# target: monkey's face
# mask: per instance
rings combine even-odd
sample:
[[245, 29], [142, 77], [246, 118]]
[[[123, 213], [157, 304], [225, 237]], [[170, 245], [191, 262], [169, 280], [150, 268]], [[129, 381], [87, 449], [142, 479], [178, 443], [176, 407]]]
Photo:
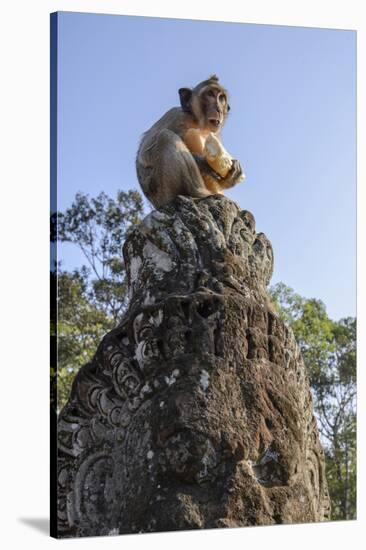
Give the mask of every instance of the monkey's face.
[[226, 90], [218, 83], [218, 79], [214, 78], [203, 82], [198, 85], [192, 90], [188, 88], [181, 88], [179, 92], [181, 104], [183, 111], [192, 114], [198, 122], [200, 128], [204, 131], [216, 133], [222, 128], [230, 108]]
[[213, 132], [217, 132], [222, 128], [229, 109], [227, 99], [227, 95], [224, 89], [216, 85], [209, 85], [201, 89], [198, 95], [198, 99], [203, 117], [201, 121], [203, 124], [203, 129]]

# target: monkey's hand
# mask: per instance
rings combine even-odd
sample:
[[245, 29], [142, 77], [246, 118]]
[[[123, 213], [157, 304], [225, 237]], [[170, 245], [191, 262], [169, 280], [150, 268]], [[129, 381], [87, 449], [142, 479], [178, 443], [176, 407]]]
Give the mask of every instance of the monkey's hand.
[[224, 180], [216, 171], [212, 168], [211, 167], [203, 156], [198, 154], [192, 154], [200, 171], [203, 176], [208, 176], [213, 179], [221, 185]]
[[238, 183], [246, 177], [243, 171], [239, 161], [235, 159], [232, 160], [232, 165], [226, 177], [221, 179], [220, 185], [223, 189], [227, 189], [232, 187]]

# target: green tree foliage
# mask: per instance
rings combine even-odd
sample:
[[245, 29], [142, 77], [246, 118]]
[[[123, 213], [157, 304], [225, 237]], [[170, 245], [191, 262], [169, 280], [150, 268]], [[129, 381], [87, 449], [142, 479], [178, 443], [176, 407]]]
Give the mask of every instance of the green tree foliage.
[[[116, 199], [112, 199], [104, 193], [100, 193], [95, 199], [78, 192], [71, 207], [52, 216], [51, 221], [51, 240], [71, 243], [78, 247], [83, 255], [85, 262], [79, 269], [69, 272], [61, 269], [61, 265], [56, 266], [50, 277], [56, 278], [57, 296], [57, 310], [51, 317], [51, 338], [56, 339], [56, 321], [57, 323], [57, 380], [55, 364], [51, 369], [51, 382], [57, 381], [57, 411], [63, 407], [69, 395], [73, 378], [80, 367], [91, 359], [103, 335], [118, 324], [127, 305], [127, 282], [122, 253], [122, 245], [132, 227], [139, 223], [143, 212], [141, 195], [135, 191], [118, 191]], [[55, 385], [53, 382], [51, 396], [55, 400]]]
[[71, 207], [64, 212], [57, 212], [57, 239], [62, 242], [74, 243], [81, 251], [87, 263], [83, 268], [83, 280], [88, 283], [86, 290], [93, 304], [117, 324], [126, 306], [127, 296], [127, 283], [122, 254], [122, 246], [130, 229], [139, 223], [143, 211], [141, 195], [135, 191], [118, 191], [116, 199], [112, 199], [102, 192], [95, 198], [90, 198], [87, 194], [78, 193]]
[[356, 517], [356, 319], [349, 317], [336, 322], [328, 317], [325, 306], [320, 300], [303, 298], [282, 282], [271, 288], [270, 293], [281, 317], [292, 329], [300, 347], [307, 367], [314, 399], [314, 407], [326, 456], [327, 476], [332, 505], [332, 519], [351, 519]]
[[76, 270], [72, 273], [62, 272], [58, 274], [58, 322], [57, 327], [58, 349], [58, 376], [57, 393], [59, 407], [64, 405], [69, 395], [73, 378], [81, 366], [85, 364], [92, 358], [97, 346], [104, 334], [114, 327], [113, 318], [107, 316], [105, 312], [91, 301], [87, 291], [88, 284], [85, 274]]

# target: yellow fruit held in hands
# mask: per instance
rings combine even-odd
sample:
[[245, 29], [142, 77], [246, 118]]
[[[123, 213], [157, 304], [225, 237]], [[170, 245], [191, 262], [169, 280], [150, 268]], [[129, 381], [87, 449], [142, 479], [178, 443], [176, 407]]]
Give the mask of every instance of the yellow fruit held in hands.
[[214, 134], [210, 133], [206, 139], [204, 149], [204, 155], [208, 163], [214, 171], [224, 178], [226, 177], [232, 165], [232, 158], [230, 154], [226, 151], [218, 139]]

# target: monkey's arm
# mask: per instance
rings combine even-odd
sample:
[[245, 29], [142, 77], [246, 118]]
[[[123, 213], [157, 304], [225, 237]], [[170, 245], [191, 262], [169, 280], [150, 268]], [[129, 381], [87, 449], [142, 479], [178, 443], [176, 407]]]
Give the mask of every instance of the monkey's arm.
[[209, 165], [207, 161], [204, 157], [203, 155], [192, 153], [192, 155], [195, 160], [198, 167], [200, 171], [203, 176], [208, 176], [213, 179], [218, 183], [220, 184], [224, 181], [222, 177]]
[[231, 167], [226, 177], [224, 178], [217, 173], [208, 163], [205, 158], [201, 155], [196, 154], [192, 154], [204, 179], [206, 183], [210, 182], [210, 189], [214, 184], [221, 189], [228, 189], [234, 186], [243, 179], [245, 176], [239, 161], [235, 159], [233, 159]]
[[233, 159], [231, 168], [225, 178], [221, 178], [220, 185], [222, 189], [226, 189], [230, 188], [234, 186], [242, 180], [245, 176], [239, 161], [235, 159]]

